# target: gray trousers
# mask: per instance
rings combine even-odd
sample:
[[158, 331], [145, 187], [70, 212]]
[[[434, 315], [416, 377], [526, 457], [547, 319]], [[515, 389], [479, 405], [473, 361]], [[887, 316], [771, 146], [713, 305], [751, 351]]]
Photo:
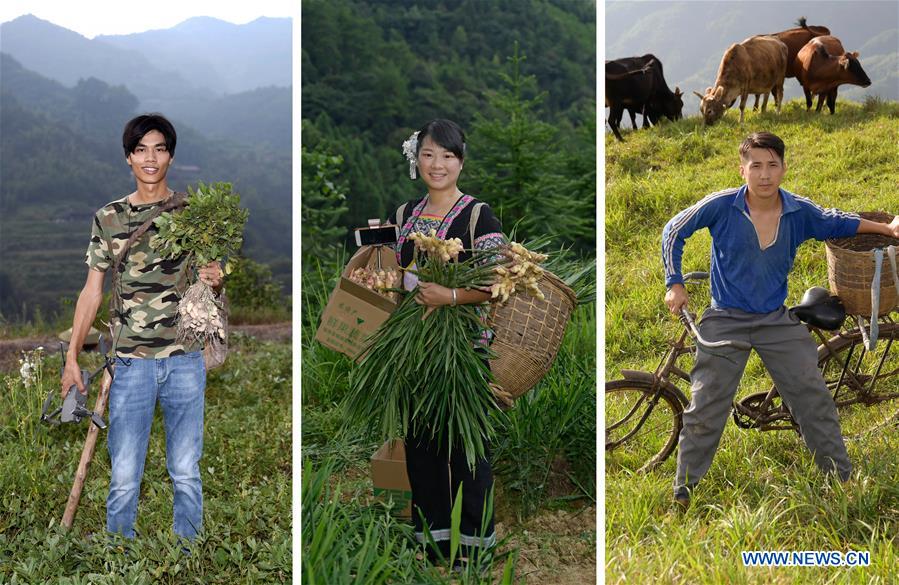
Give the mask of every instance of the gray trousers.
[[[841, 433], [836, 408], [817, 365], [817, 349], [806, 327], [783, 307], [767, 314], [749, 313], [735, 309], [709, 308], [703, 315], [699, 329], [705, 341], [738, 340], [749, 342], [759, 355], [772, 378], [784, 402], [799, 425], [804, 440], [818, 467], [826, 472], [836, 471], [842, 481], [849, 478], [851, 467]], [[683, 416], [683, 426], [679, 439], [676, 479], [674, 487], [675, 495], [686, 494], [708, 471], [716, 451], [750, 352], [729, 347], [713, 349], [716, 356], [700, 348], [691, 374], [692, 399]]]

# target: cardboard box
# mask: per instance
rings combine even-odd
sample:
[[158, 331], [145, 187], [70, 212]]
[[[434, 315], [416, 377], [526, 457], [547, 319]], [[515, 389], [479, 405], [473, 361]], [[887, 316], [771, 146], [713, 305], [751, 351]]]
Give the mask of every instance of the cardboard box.
[[375, 453], [371, 458], [371, 471], [374, 496], [380, 498], [392, 498], [394, 505], [393, 511], [400, 517], [411, 518], [411, 509], [412, 493], [406, 469], [406, 460], [403, 440], [395, 439], [386, 441]]
[[397, 307], [398, 303], [350, 280], [348, 276], [358, 267], [377, 267], [379, 256], [381, 268], [398, 268], [395, 254], [389, 246], [362, 246], [347, 264], [336, 287], [332, 292], [322, 317], [315, 339], [324, 345], [355, 359], [361, 354], [367, 340]]

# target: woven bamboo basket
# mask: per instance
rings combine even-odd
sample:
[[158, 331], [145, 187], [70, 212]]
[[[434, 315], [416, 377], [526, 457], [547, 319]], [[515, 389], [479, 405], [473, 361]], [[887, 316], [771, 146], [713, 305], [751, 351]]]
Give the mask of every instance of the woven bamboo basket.
[[[872, 310], [871, 290], [875, 271], [874, 249], [894, 245], [899, 246], [899, 239], [879, 234], [861, 234], [852, 237], [826, 240], [826, 248], [829, 286], [832, 293], [840, 297], [846, 308], [847, 313], [855, 315], [871, 316]], [[879, 316], [884, 316], [899, 305], [899, 297], [893, 280], [892, 269], [885, 253], [881, 271]], [[869, 220], [888, 223], [894, 219], [892, 215], [880, 212], [861, 212], [859, 216]]]
[[497, 356], [489, 362], [496, 383], [514, 398], [520, 397], [540, 381], [550, 369], [561, 345], [566, 325], [576, 305], [576, 294], [557, 277], [547, 270], [537, 284], [546, 298], [542, 301], [523, 293], [514, 295], [505, 305], [496, 305], [490, 315], [490, 322], [495, 334], [491, 348]]

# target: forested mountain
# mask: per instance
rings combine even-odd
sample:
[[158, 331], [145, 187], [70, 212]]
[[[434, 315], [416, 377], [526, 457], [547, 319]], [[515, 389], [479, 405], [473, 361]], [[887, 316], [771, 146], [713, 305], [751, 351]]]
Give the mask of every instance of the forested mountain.
[[[0, 314], [10, 319], [39, 307], [52, 312], [61, 298], [73, 299], [86, 274], [83, 262], [93, 212], [101, 206], [130, 192], [135, 187], [120, 144], [123, 124], [137, 113], [138, 99], [124, 86], [112, 86], [96, 78], [81, 79], [71, 88], [26, 69], [9, 55], [0, 54], [0, 128]], [[290, 256], [291, 158], [289, 150], [243, 143], [238, 135], [226, 140], [213, 140], [191, 127], [188, 121], [174, 119], [178, 132], [177, 160], [169, 175], [172, 187], [181, 190], [198, 181], [232, 181], [250, 212], [243, 253], [254, 259], [270, 265], [281, 284], [290, 287]]]
[[69, 87], [92, 77], [113, 85], [123, 85], [136, 97], [140, 111], [159, 111], [174, 119], [189, 120], [191, 125], [202, 133], [239, 142], [289, 148], [291, 141], [291, 20], [284, 18], [261, 18], [241, 26], [206, 17], [190, 19], [171, 29], [117, 36], [99, 36], [93, 40], [29, 14], [0, 25], [0, 50], [16, 59], [23, 67]]
[[269, 86], [214, 98], [186, 101], [172, 108], [172, 118], [188, 121], [191, 126], [208, 136], [247, 144], [264, 145], [287, 151], [292, 148], [292, 88]]
[[286, 18], [260, 18], [241, 26], [209, 17], [194, 17], [168, 29], [125, 35], [99, 35], [95, 40], [126, 49], [153, 55], [156, 63], [165, 64], [166, 68], [177, 72], [198, 87], [213, 93], [237, 93], [270, 86], [288, 87], [292, 84], [291, 67], [291, 21]]
[[[398, 203], [423, 194], [423, 183], [408, 180], [408, 166], [401, 153], [401, 142], [428, 120], [439, 117], [455, 120], [468, 132], [468, 148], [460, 188], [483, 197], [505, 217], [509, 229], [516, 214], [528, 214], [530, 206], [559, 205], [564, 191], [570, 213], [587, 215], [591, 227], [579, 226], [577, 233], [561, 233], [562, 241], [576, 241], [593, 250], [594, 156], [596, 46], [595, 42], [595, 3], [587, 1], [553, 0], [446, 0], [424, 3], [413, 0], [305, 0], [302, 4], [302, 148], [342, 157], [334, 180], [345, 186], [348, 211], [338, 222], [347, 230], [375, 217], [385, 218]], [[544, 208], [528, 216], [545, 217], [551, 212]], [[518, 62], [509, 61], [517, 50], [525, 58]], [[304, 186], [313, 183], [304, 165]], [[567, 222], [568, 217], [557, 208], [554, 215]]]
[[94, 77], [115, 85], [125, 85], [138, 99], [144, 109], [161, 109], [165, 102], [159, 90], [161, 80], [165, 80], [168, 94], [182, 96], [199, 94], [195, 86], [171, 68], [171, 63], [157, 62], [137, 51], [123, 49], [101, 41], [88, 39], [77, 33], [30, 15], [26, 15], [0, 25], [0, 51], [12, 56], [26, 68], [70, 87], [75, 85], [79, 80]]
[[[839, 88], [839, 96], [860, 102], [867, 95], [875, 95], [888, 100], [899, 100], [899, 5], [895, 1], [801, 2], [667, 2], [650, 1], [646, 2], [605, 2], [606, 59], [653, 53], [663, 62], [666, 80], [672, 89], [677, 86], [686, 93], [684, 113], [689, 114], [698, 112], [699, 100], [691, 91], [702, 93], [714, 82], [718, 66], [727, 47], [752, 35], [772, 33], [794, 27], [798, 17], [805, 16], [809, 25], [824, 25], [839, 38], [847, 51], [858, 51], [861, 64], [872, 81], [868, 89], [845, 84]], [[803, 92], [795, 79], [788, 79], [784, 86], [786, 99], [801, 97]]]

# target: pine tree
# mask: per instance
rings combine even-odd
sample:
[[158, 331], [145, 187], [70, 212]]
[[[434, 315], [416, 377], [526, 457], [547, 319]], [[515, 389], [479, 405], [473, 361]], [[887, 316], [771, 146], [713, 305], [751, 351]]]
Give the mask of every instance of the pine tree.
[[507, 233], [514, 230], [517, 240], [549, 235], [555, 239], [587, 248], [595, 241], [595, 144], [590, 133], [588, 140], [562, 140], [563, 133], [556, 127], [539, 119], [538, 109], [546, 93], [535, 93], [536, 81], [534, 77], [522, 75], [521, 67], [526, 57], [520, 53], [516, 42], [513, 55], [508, 59], [510, 73], [500, 73], [505, 86], [490, 98], [488, 114], [476, 113], [470, 138], [471, 154], [467, 158], [466, 177], [477, 189], [475, 193], [491, 205], [499, 216]]

